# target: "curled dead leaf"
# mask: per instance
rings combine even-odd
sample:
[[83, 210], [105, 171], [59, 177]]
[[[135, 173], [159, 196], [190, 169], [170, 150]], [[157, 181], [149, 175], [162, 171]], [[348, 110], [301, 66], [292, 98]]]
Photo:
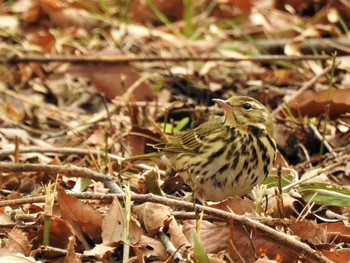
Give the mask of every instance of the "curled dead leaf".
[[[326, 100], [328, 91], [326, 90], [321, 91], [305, 90], [291, 102], [290, 101], [289, 106], [294, 116], [299, 116], [300, 113], [302, 117], [303, 116], [307, 116], [311, 117], [318, 116], [324, 113], [327, 102]], [[343, 114], [350, 112], [350, 100], [346, 99], [350, 97], [350, 88], [346, 88], [340, 89], [332, 88], [330, 100], [329, 105], [329, 113], [331, 117], [337, 116]]]

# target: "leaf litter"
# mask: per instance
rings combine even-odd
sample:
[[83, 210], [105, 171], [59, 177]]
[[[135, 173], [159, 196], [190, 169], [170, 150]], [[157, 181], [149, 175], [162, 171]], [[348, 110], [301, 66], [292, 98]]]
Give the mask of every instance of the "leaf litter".
[[[0, 14], [1, 61], [0, 82], [0, 162], [2, 247], [0, 251], [1, 260], [49, 260], [53, 262], [109, 261], [142, 262], [194, 262], [203, 256], [194, 248], [193, 235], [194, 229], [211, 262], [258, 262], [272, 260], [279, 262], [315, 261], [311, 251], [317, 251], [322, 262], [350, 262], [348, 218], [349, 152], [350, 103], [348, 53], [349, 6], [343, 1], [291, 1], [228, 1], [191, 3], [187, 1], [133, 1], [130, 6], [117, 5], [112, 1], [20, 1], [3, 4]], [[187, 202], [191, 196], [190, 189], [164, 166], [153, 162], [122, 166], [121, 158], [153, 151], [150, 145], [165, 142], [174, 135], [203, 123], [214, 113], [213, 98], [227, 98], [236, 94], [251, 95], [269, 107], [275, 118], [276, 137], [279, 153], [276, 168], [266, 182], [266, 192], [253, 198], [233, 198], [214, 204], [207, 204], [208, 210]], [[51, 218], [50, 246], [43, 246], [44, 224], [44, 187], [50, 182], [57, 182], [57, 195]], [[131, 187], [133, 204], [128, 208], [123, 195], [114, 195], [127, 184]], [[179, 60], [138, 61], [132, 59], [147, 57], [165, 58], [172, 57]], [[262, 228], [246, 224], [250, 220], [259, 227], [262, 223], [276, 232], [277, 237]], [[131, 61], [119, 63], [105, 62], [117, 58], [127, 58]], [[329, 55], [325, 58], [304, 60], [310, 55]], [[85, 56], [93, 56], [101, 62], [84, 62]], [[44, 62], [52, 56], [68, 60]], [[239, 215], [239, 220], [228, 219], [230, 212]], [[231, 62], [224, 58], [237, 58], [246, 60]], [[124, 255], [125, 246], [130, 246], [130, 255]], [[83, 59], [79, 64], [73, 61], [74, 56]], [[88, 179], [86, 187], [81, 185], [81, 179]], [[28, 168], [28, 164], [37, 164], [38, 169]], [[49, 170], [51, 164], [63, 169]], [[276, 61], [274, 55], [287, 55]], [[204, 58], [219, 57], [214, 62]], [[262, 57], [264, 61], [255, 61], [254, 57]], [[164, 195], [163, 200], [151, 193]], [[331, 66], [335, 51], [335, 67]]]

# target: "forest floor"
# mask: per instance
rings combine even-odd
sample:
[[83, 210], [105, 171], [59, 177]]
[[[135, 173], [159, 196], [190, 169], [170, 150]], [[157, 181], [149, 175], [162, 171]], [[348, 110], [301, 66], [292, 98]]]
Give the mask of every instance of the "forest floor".
[[[0, 220], [1, 234], [0, 262], [34, 262], [41, 260], [56, 262], [294, 262], [350, 262], [350, 237], [349, 218], [350, 196], [350, 48], [350, 5], [345, 1], [211, 1], [123, 1], [101, 0], [76, 1], [19, 0], [0, 2]], [[164, 165], [148, 161], [125, 165], [121, 163], [124, 158], [153, 151], [152, 145], [163, 142], [206, 121], [219, 111], [212, 98], [228, 98], [234, 95], [248, 95], [262, 102], [271, 113], [275, 124], [275, 138], [278, 150], [276, 164], [271, 174], [255, 191], [256, 197], [233, 197], [221, 202], [203, 204], [191, 201], [191, 191], [176, 174], [171, 174]]]

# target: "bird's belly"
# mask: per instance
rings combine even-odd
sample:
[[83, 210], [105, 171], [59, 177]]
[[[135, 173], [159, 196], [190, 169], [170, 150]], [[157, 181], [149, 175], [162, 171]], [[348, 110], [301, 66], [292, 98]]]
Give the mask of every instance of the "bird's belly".
[[[262, 151], [258, 149], [249, 148], [249, 150], [244, 152], [240, 151], [231, 151], [227, 145], [222, 145], [214, 150], [209, 150], [206, 156], [191, 154], [185, 154], [180, 157], [173, 168], [177, 171], [187, 184], [202, 197], [207, 200], [215, 201], [219, 201], [235, 195], [241, 196], [250, 192], [254, 186], [261, 183], [265, 178], [273, 166], [275, 151], [271, 147], [267, 147], [269, 144], [267, 138], [253, 139], [258, 140], [266, 147], [266, 151]], [[215, 158], [209, 158], [207, 157], [215, 155]], [[257, 145], [256, 140], [254, 145]]]
[[[219, 201], [235, 195], [242, 196], [250, 192], [254, 186], [261, 183], [265, 179], [264, 172], [264, 164], [258, 164], [257, 166], [250, 169], [245, 169], [239, 163], [235, 169], [229, 169], [224, 172], [220, 174], [216, 173], [208, 173], [204, 176], [200, 175], [197, 176], [196, 181], [195, 188], [205, 199], [215, 201]], [[272, 167], [272, 162], [269, 166]], [[241, 161], [244, 163], [244, 160]]]

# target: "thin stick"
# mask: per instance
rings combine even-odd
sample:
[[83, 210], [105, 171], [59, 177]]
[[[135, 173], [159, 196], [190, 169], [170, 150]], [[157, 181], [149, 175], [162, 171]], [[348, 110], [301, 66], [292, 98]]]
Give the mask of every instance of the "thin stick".
[[[28, 147], [22, 147], [21, 145], [20, 149], [20, 153], [30, 153], [34, 152], [41, 153], [46, 153], [67, 154], [88, 155], [92, 154], [95, 156], [101, 155], [101, 151], [84, 149], [71, 147], [56, 147], [58, 148], [51, 147], [53, 148], [49, 147], [48, 148], [32, 146]], [[3, 158], [7, 157], [7, 156], [15, 153], [15, 149], [8, 149], [4, 150], [0, 150], [0, 159]], [[111, 160], [116, 161], [122, 161], [125, 159], [124, 158], [115, 154], [109, 154], [108, 152], [108, 156]], [[142, 164], [134, 164], [135, 167], [146, 170], [151, 170], [155, 168], [153, 167]], [[160, 175], [165, 175], [165, 171], [159, 170], [158, 171]]]
[[233, 62], [244, 61], [263, 62], [280, 61], [278, 60], [297, 62], [295, 61], [315, 60], [319, 60], [323, 61], [332, 59], [330, 56], [320, 55], [316, 56], [312, 55], [296, 56], [274, 55], [257, 56], [247, 57], [224, 57], [220, 56], [186, 57], [144, 57], [140, 56], [136, 57], [130, 56], [106, 56], [108, 55], [92, 56], [44, 56], [31, 55], [24, 57], [15, 57], [0, 59], [0, 64], [8, 64], [29, 63], [33, 62], [40, 63], [49, 63], [54, 62], [80, 64], [92, 63], [93, 64], [99, 63], [122, 64], [134, 62], [165, 62], [163, 61], [172, 62], [201, 61], [218, 61]]
[[42, 172], [52, 174], [63, 174], [69, 177], [81, 177], [98, 181], [103, 182], [106, 187], [110, 189], [113, 193], [117, 193], [121, 194], [123, 192], [119, 186], [115, 182], [116, 178], [93, 171], [87, 168], [84, 168], [71, 165], [67, 165], [63, 166], [57, 165], [32, 164], [22, 164], [6, 163], [2, 162], [0, 165], [0, 172]]

